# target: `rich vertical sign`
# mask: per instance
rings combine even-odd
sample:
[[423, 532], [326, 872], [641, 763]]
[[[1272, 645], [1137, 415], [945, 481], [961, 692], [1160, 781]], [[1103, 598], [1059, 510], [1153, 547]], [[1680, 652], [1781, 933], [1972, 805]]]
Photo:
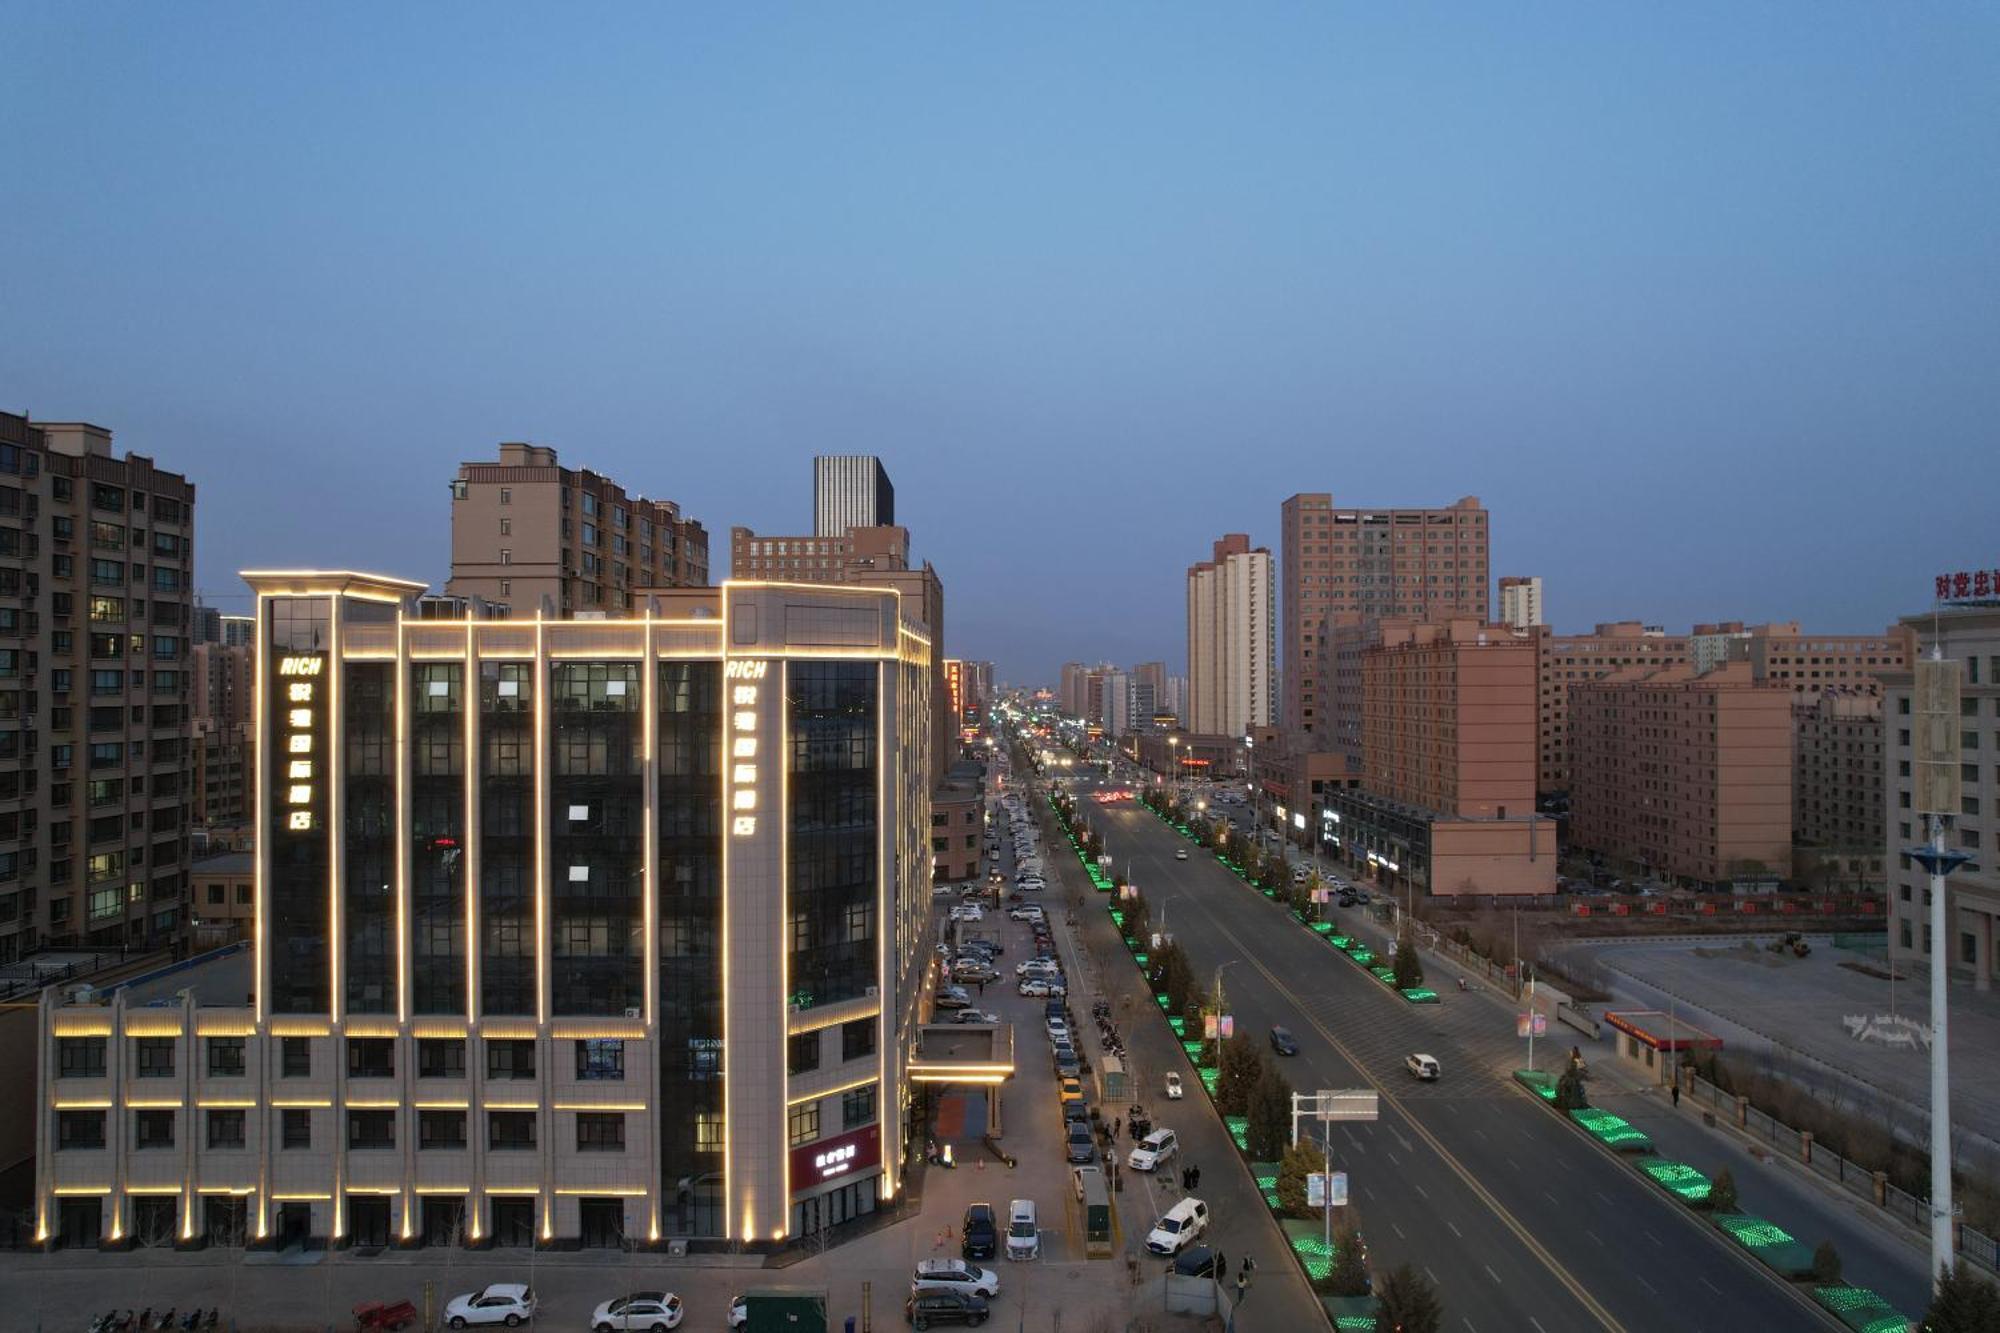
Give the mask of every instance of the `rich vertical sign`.
[[286, 653], [278, 657], [272, 691], [273, 791], [276, 830], [288, 834], [311, 833], [324, 827], [326, 763], [325, 755], [326, 657], [324, 653]]
[[758, 830], [760, 763], [758, 732], [763, 690], [770, 662], [735, 660], [726, 662], [724, 675], [728, 696], [729, 779], [727, 786], [731, 835], [739, 838], [754, 837]]

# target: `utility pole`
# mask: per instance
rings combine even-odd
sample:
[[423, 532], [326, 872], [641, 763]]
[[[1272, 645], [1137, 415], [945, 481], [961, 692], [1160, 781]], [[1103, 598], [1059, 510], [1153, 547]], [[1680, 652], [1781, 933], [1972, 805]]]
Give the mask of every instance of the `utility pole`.
[[1914, 807], [1924, 818], [1928, 841], [1908, 853], [1927, 872], [1931, 1026], [1930, 1135], [1931, 1159], [1931, 1276], [1934, 1284], [1952, 1266], [1954, 1255], [1948, 1052], [1948, 968], [1953, 939], [1953, 914], [1948, 909], [1948, 876], [1971, 863], [1967, 853], [1946, 847], [1945, 829], [1961, 808], [1960, 668], [1957, 661], [1943, 658], [1941, 641], [1934, 641], [1928, 658], [1914, 663]]

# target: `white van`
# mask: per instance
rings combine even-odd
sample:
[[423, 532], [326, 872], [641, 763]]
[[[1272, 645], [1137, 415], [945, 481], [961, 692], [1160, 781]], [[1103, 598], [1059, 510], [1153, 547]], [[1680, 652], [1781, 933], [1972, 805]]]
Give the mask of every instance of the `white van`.
[[1015, 1199], [1009, 1204], [1006, 1255], [1009, 1260], [1024, 1261], [1037, 1259], [1039, 1252], [1039, 1231], [1036, 1203], [1028, 1199]]

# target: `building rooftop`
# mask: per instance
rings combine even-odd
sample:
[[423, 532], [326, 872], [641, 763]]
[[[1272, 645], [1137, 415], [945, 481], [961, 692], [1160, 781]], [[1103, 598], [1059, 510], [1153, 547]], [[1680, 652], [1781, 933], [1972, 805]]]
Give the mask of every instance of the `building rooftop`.
[[254, 869], [254, 852], [231, 850], [196, 859], [192, 866], [192, 873], [210, 875], [235, 875], [252, 873]]

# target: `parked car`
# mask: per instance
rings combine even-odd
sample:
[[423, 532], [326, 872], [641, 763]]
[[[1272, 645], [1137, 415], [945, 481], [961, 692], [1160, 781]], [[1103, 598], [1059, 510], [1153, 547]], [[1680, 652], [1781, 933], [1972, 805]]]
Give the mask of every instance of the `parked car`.
[[1297, 1056], [1299, 1049], [1296, 1039], [1288, 1029], [1282, 1026], [1274, 1026], [1270, 1029], [1269, 1038], [1271, 1046], [1275, 1053], [1281, 1056]]
[[1423, 1081], [1436, 1081], [1440, 1075], [1440, 1066], [1435, 1058], [1427, 1054], [1414, 1053], [1406, 1056], [1406, 1066], [1413, 1077]]
[[939, 1011], [970, 1008], [971, 1001], [962, 991], [943, 990], [938, 993], [933, 1002], [933, 1008]]
[[1185, 1196], [1160, 1218], [1144, 1240], [1148, 1251], [1160, 1255], [1176, 1255], [1205, 1231], [1208, 1223], [1208, 1211], [1203, 1200]]
[[1180, 1252], [1173, 1263], [1173, 1272], [1178, 1275], [1193, 1277], [1211, 1277], [1220, 1278], [1226, 1276], [1218, 1270], [1215, 1250], [1206, 1245], [1193, 1245]]
[[1094, 1163], [1096, 1159], [1095, 1137], [1087, 1123], [1070, 1122], [1066, 1138], [1066, 1159], [1073, 1164]]
[[732, 1298], [727, 1318], [728, 1327], [733, 1330], [743, 1328], [747, 1324], [748, 1316], [747, 1300], [744, 1296], [739, 1295]]
[[1021, 980], [1016, 989], [1021, 996], [1030, 997], [1046, 997], [1052, 994], [1050, 983], [1043, 979], [1036, 977], [1029, 977]]
[[905, 1315], [912, 1327], [921, 1330], [942, 1324], [957, 1323], [975, 1326], [986, 1323], [990, 1312], [985, 1300], [977, 1296], [947, 1291], [912, 1292], [906, 1300]]
[[1009, 1222], [1006, 1243], [1006, 1253], [1009, 1260], [1026, 1261], [1036, 1259], [1039, 1253], [1039, 1230], [1037, 1209], [1034, 1201], [1029, 1199], [1014, 1199], [1009, 1206]]
[[1164, 1095], [1169, 1100], [1181, 1100], [1184, 1095], [1183, 1085], [1179, 1073], [1170, 1071], [1164, 1077]]
[[1189, 854], [1186, 847], [1176, 849], [1174, 858], [1178, 861], [1185, 861], [1189, 859]]
[[948, 1290], [990, 1298], [998, 1294], [999, 1279], [996, 1271], [960, 1260], [940, 1258], [920, 1260], [916, 1267], [911, 1289], [918, 1291]]
[[958, 1011], [950, 1021], [961, 1024], [998, 1024], [1001, 1020], [998, 1014], [988, 1011], [968, 1008]]
[[591, 1327], [598, 1333], [610, 1333], [614, 1331], [641, 1330], [650, 1333], [678, 1328], [684, 1312], [680, 1299], [672, 1293], [653, 1291], [634, 1293], [598, 1304], [591, 1317]]
[[971, 1260], [990, 1259], [995, 1256], [998, 1245], [998, 1229], [991, 1203], [977, 1202], [968, 1206], [963, 1217], [961, 1231], [961, 1252], [964, 1259]]
[[1173, 1157], [1178, 1151], [1177, 1137], [1173, 1130], [1161, 1128], [1151, 1131], [1129, 1151], [1126, 1164], [1135, 1171], [1152, 1171]]
[[531, 1287], [523, 1284], [502, 1283], [490, 1285], [480, 1290], [453, 1298], [445, 1305], [445, 1323], [453, 1329], [482, 1325], [504, 1325], [512, 1328], [534, 1318], [536, 1299]]

